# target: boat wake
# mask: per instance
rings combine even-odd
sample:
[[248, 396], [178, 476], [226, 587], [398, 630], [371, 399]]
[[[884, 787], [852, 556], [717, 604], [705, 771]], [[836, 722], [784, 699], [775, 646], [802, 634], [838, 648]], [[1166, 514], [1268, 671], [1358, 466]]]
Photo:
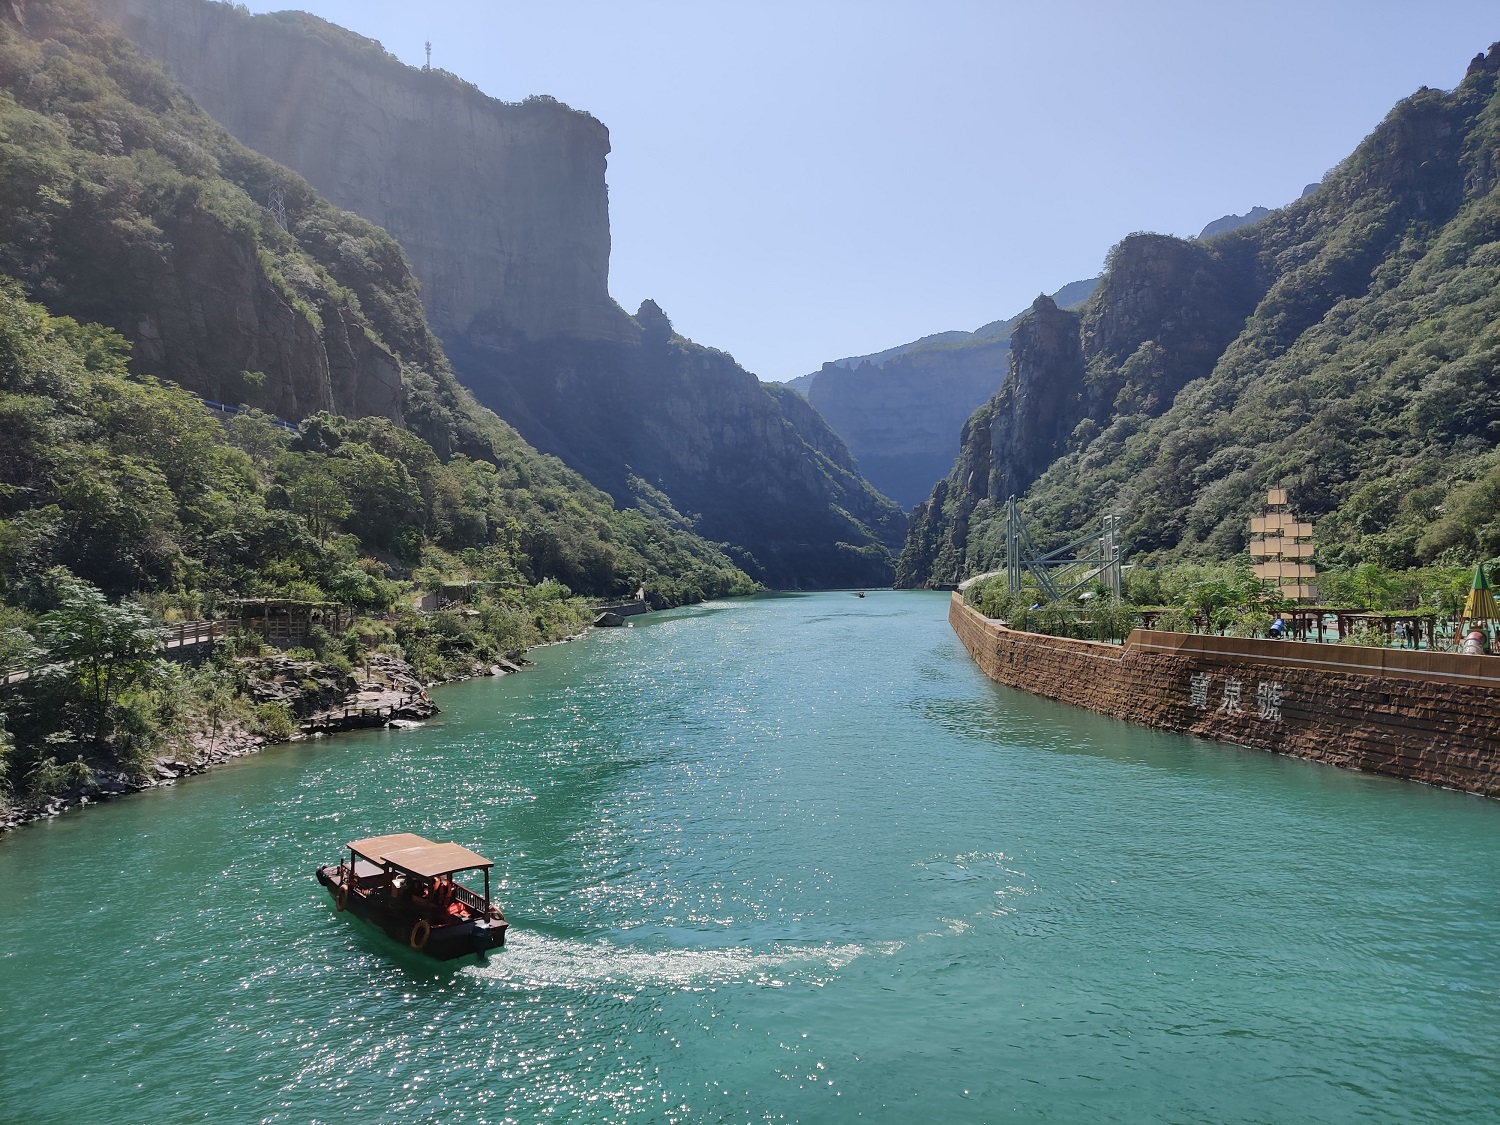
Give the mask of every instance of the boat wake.
[[792, 984], [824, 985], [855, 959], [870, 955], [891, 955], [901, 948], [902, 942], [807, 946], [777, 945], [771, 952], [757, 952], [747, 948], [645, 950], [619, 946], [607, 941], [585, 941], [557, 938], [531, 932], [504, 950], [492, 955], [488, 963], [470, 967], [464, 972], [526, 991], [556, 988], [596, 988], [603, 986], [671, 988], [692, 990], [731, 984], [776, 988]]

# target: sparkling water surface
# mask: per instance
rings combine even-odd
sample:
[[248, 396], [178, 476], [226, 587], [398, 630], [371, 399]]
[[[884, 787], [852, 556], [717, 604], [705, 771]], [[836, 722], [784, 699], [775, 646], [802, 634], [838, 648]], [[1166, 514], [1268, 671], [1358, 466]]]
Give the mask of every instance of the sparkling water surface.
[[[276, 747], [205, 776], [0, 837], [0, 1121], [173, 1122], [988, 1122], [1500, 1121], [1500, 804], [1134, 727], [991, 685], [974, 667], [946, 624], [946, 594], [872, 592], [759, 597], [675, 611], [537, 653], [534, 671], [440, 689], [443, 716], [425, 727]], [[491, 856], [512, 929], [507, 949], [438, 967], [334, 909], [311, 872], [356, 837], [404, 829], [458, 842]]]

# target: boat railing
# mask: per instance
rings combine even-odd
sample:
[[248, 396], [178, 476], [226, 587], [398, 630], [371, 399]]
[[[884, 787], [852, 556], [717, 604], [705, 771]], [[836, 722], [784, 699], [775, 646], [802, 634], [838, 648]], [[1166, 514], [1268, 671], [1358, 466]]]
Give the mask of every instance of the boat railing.
[[456, 900], [468, 908], [475, 914], [482, 917], [486, 914], [487, 906], [483, 898], [468, 888], [455, 882], [454, 887]]

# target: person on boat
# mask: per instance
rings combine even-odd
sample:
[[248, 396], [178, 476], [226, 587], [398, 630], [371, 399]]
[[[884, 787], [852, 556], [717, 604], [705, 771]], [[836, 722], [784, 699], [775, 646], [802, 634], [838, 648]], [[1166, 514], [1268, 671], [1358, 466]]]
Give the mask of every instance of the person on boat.
[[1285, 623], [1282, 617], [1278, 615], [1273, 621], [1270, 626], [1269, 632], [1271, 639], [1283, 639], [1285, 628]]

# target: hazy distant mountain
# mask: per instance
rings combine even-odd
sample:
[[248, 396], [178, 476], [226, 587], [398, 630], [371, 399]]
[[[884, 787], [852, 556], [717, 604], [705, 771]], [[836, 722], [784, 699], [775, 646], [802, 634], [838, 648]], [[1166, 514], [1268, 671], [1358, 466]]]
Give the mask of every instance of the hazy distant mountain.
[[[947, 473], [958, 450], [958, 433], [965, 419], [998, 389], [1008, 366], [1011, 332], [1018, 317], [991, 322], [971, 332], [953, 331], [939, 333], [871, 355], [851, 357], [827, 363], [818, 371], [787, 383], [804, 395], [846, 443], [866, 478], [907, 509], [926, 498], [935, 482]], [[1073, 306], [1088, 298], [1098, 279], [1089, 279], [1064, 285], [1052, 298], [1062, 305]]]

